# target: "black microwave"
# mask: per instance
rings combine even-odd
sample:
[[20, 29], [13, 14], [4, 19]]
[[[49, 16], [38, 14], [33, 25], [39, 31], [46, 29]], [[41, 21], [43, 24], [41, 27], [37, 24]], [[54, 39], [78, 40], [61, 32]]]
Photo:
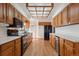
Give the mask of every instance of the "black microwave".
[[7, 29], [7, 36], [18, 36], [18, 30], [12, 29]]

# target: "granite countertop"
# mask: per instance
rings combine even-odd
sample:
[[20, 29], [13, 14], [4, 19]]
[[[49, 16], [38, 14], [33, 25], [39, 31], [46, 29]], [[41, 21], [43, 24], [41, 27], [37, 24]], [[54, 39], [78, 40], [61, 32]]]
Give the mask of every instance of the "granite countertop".
[[15, 40], [18, 38], [22, 37], [20, 36], [0, 36], [0, 45], [1, 45], [10, 41]]

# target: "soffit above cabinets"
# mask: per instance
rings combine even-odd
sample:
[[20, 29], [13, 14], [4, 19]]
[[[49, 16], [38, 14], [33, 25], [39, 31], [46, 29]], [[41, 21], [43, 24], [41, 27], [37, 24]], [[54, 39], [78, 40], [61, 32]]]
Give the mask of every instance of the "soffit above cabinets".
[[26, 7], [27, 7], [30, 13], [33, 18], [47, 18], [49, 15], [54, 6], [54, 4], [52, 3], [26, 3]]

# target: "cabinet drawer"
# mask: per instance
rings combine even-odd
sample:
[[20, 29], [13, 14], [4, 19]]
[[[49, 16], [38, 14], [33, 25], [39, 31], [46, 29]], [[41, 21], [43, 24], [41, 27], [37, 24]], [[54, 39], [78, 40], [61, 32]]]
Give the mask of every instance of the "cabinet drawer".
[[3, 51], [9, 48], [14, 46], [14, 41], [12, 41], [7, 43], [6, 43], [2, 45], [1, 46], [1, 51]]
[[73, 47], [73, 42], [69, 41], [70, 40], [65, 40], [65, 44], [69, 45], [69, 46]]
[[13, 56], [14, 55], [13, 51], [14, 51], [12, 47], [10, 48], [9, 48], [3, 51], [1, 51], [1, 56]]

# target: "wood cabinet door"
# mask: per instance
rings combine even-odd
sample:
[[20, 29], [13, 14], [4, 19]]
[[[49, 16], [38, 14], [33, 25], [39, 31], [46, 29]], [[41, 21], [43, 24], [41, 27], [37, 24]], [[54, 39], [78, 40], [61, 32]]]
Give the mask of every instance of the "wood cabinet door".
[[3, 14], [4, 10], [3, 9], [3, 5], [4, 4], [0, 3], [0, 23], [4, 23], [4, 19]]
[[69, 5], [68, 8], [68, 17], [70, 21], [70, 24], [79, 23], [79, 3], [73, 3]]
[[4, 19], [4, 23], [8, 23], [6, 22], [7, 18], [7, 3], [3, 3], [3, 7], [4, 13], [3, 11]]
[[15, 8], [15, 17], [18, 18], [18, 12]]
[[53, 34], [51, 37], [51, 44], [54, 49], [55, 47], [55, 36]]
[[64, 56], [64, 39], [60, 38], [59, 39], [59, 54], [62, 56]]
[[70, 45], [65, 44], [65, 56], [73, 56], [73, 47], [69, 46]]
[[14, 55], [16, 56], [20, 56], [21, 54], [21, 39], [16, 39], [15, 42], [15, 46]]
[[62, 16], [60, 12], [58, 15], [58, 19], [57, 17], [58, 21], [58, 26], [62, 26], [62, 20], [61, 16]]
[[63, 9], [65, 10], [62, 11], [62, 25], [68, 25], [68, 12], [67, 7]]
[[11, 47], [11, 48], [6, 49], [5, 51], [1, 51], [1, 56], [14, 56], [14, 48]]
[[58, 21], [57, 23], [58, 19], [57, 21], [57, 16], [56, 16], [53, 21], [54, 25], [54, 27], [57, 27], [58, 25]]
[[14, 14], [13, 6], [11, 4], [7, 4], [7, 23], [9, 24], [13, 24], [13, 12]]

